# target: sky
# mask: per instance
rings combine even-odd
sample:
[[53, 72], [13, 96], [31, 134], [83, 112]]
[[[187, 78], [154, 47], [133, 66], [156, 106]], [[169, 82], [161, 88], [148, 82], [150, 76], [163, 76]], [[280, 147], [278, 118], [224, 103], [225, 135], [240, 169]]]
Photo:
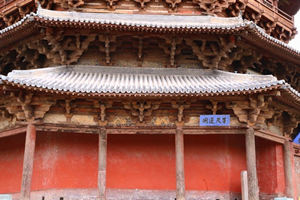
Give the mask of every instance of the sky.
[[298, 33], [292, 41], [291, 40], [289, 44], [295, 48], [300, 51], [300, 11], [298, 11], [298, 12], [295, 16], [294, 21], [295, 19], [295, 26], [297, 29]]

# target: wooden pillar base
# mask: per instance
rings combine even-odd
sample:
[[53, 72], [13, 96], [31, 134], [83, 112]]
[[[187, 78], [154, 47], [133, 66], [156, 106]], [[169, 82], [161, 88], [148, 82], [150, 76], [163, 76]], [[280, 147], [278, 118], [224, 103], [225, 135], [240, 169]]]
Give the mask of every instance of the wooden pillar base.
[[106, 170], [107, 152], [107, 136], [106, 129], [101, 127], [99, 137], [99, 142], [98, 165], [98, 186], [99, 196], [99, 200], [106, 200]]
[[32, 180], [32, 176], [34, 159], [34, 155], [36, 139], [36, 130], [35, 125], [34, 125], [30, 123], [27, 125], [26, 136], [25, 147], [24, 156], [23, 167], [22, 180], [21, 191], [21, 195], [20, 199], [23, 200], [30, 200], [31, 184]]
[[247, 129], [247, 130], [245, 138], [246, 148], [246, 160], [247, 164], [248, 184], [248, 196], [249, 200], [259, 200], [259, 193], [258, 182], [256, 164], [256, 159], [255, 140], [254, 129], [251, 127]]
[[183, 132], [181, 127], [177, 127], [175, 138], [176, 157], [176, 200], [185, 200], [185, 186], [184, 167], [184, 139]]

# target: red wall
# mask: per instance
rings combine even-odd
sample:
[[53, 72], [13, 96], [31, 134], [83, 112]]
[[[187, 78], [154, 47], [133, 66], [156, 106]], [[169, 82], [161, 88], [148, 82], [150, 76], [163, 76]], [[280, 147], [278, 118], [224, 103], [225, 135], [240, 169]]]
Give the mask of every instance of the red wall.
[[229, 191], [240, 192], [240, 172], [246, 169], [245, 153], [244, 136], [230, 135], [227, 136], [223, 135], [185, 135], [185, 166], [186, 188], [188, 190], [208, 190]]
[[96, 135], [71, 133], [38, 133], [37, 138], [36, 153], [35, 153], [32, 188], [34, 190], [39, 190], [53, 188], [96, 188], [97, 186], [98, 153], [98, 138]]
[[257, 171], [259, 184], [260, 192], [268, 194], [272, 194], [277, 193], [284, 194], [285, 183], [284, 179], [283, 146], [280, 144], [263, 139], [259, 138], [256, 138], [256, 143], [257, 165]]
[[25, 143], [25, 134], [21, 134], [17, 135], [3, 138], [0, 138], [0, 193], [12, 193], [19, 192], [21, 188], [23, 158]]
[[[176, 189], [175, 162], [175, 146], [174, 135], [108, 135], [107, 170], [107, 188], [146, 189], [157, 189], [172, 190]], [[98, 148], [98, 136], [89, 134], [59, 133], [37, 133], [37, 140], [33, 174], [32, 190], [38, 190], [60, 188], [97, 188]], [[185, 135], [185, 164], [186, 190], [211, 190], [240, 192], [240, 172], [246, 169], [244, 136], [240, 135]], [[282, 145], [258, 138], [256, 138], [257, 163], [260, 192], [269, 194], [284, 193], [284, 179], [283, 152]], [[24, 147], [25, 143], [25, 133], [0, 139], [0, 193], [12, 193], [20, 191]]]
[[107, 181], [107, 188], [125, 188], [132, 189], [136, 188], [141, 189], [176, 189], [175, 150], [175, 142], [174, 135], [109, 135], [108, 140]]

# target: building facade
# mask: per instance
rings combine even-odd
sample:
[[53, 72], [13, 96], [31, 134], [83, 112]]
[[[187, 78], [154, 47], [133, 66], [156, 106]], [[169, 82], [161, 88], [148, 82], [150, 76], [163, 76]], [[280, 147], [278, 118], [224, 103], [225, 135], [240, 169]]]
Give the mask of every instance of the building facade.
[[[278, 197], [300, 198], [300, 146], [291, 142], [300, 129], [300, 53], [286, 44], [296, 33], [293, 17], [300, 7], [300, 1], [284, 0], [101, 0], [43, 0], [37, 1], [17, 0], [0, 2], [0, 89], [1, 93], [0, 146], [0, 194], [6, 194], [13, 199], [30, 200], [76, 199], [125, 200], [188, 200], [213, 199], [236, 200], [247, 194], [249, 200], [270, 199]], [[247, 171], [247, 178], [241, 181], [241, 171]], [[248, 183], [248, 188], [242, 193], [242, 186]]]

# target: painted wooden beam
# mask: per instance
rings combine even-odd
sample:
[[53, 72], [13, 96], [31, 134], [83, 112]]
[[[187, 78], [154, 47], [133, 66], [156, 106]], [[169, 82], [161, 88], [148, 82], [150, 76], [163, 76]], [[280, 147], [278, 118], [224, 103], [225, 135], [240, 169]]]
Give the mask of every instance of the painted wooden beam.
[[99, 138], [98, 157], [98, 183], [99, 199], [102, 200], [106, 200], [106, 172], [107, 154], [107, 136], [106, 129], [104, 128], [100, 128]]
[[5, 130], [1, 132], [0, 133], [0, 138], [5, 137], [16, 135], [21, 133], [25, 133], [27, 128], [28, 127], [19, 127], [17, 128], [12, 129], [8, 130]]
[[249, 200], [259, 200], [259, 195], [258, 180], [257, 176], [256, 159], [255, 141], [255, 137], [254, 130], [251, 126], [250, 128], [248, 128], [245, 136], [246, 150], [247, 174], [248, 172], [248, 196]]
[[177, 127], [175, 137], [175, 143], [176, 161], [176, 200], [185, 200], [185, 185], [184, 166], [184, 137], [182, 127]]
[[26, 134], [25, 149], [24, 153], [23, 170], [22, 176], [21, 195], [21, 200], [30, 200], [31, 185], [32, 179], [33, 165], [34, 159], [34, 155], [36, 139], [36, 129], [34, 124], [30, 123], [27, 126]]
[[292, 162], [292, 155], [291, 144], [287, 139], [284, 144], [284, 159], [285, 183], [286, 183], [285, 188], [286, 196], [290, 198], [293, 198], [294, 192], [293, 187]]

